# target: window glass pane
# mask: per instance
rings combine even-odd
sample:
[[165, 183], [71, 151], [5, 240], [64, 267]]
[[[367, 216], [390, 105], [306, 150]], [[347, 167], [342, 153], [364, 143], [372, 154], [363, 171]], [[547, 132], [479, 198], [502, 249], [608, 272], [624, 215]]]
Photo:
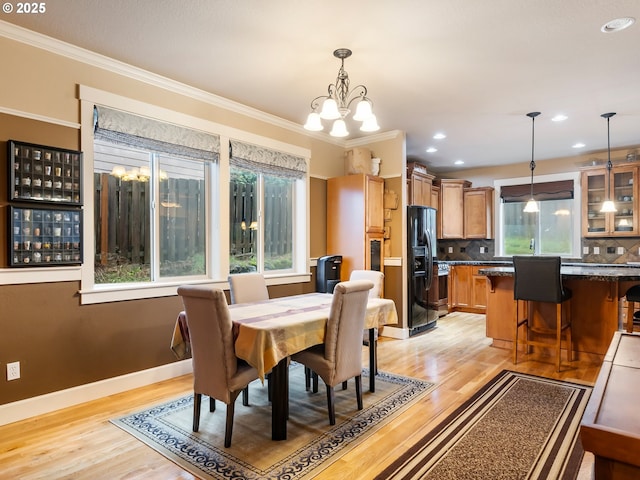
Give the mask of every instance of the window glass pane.
[[295, 179], [270, 176], [264, 176], [264, 267], [264, 271], [293, 269], [293, 212], [294, 202], [293, 195]]
[[95, 196], [94, 201], [95, 227], [95, 284], [151, 281], [150, 215], [149, 202], [150, 189], [149, 185], [150, 157], [148, 153], [128, 147], [96, 141], [94, 145], [94, 174]]
[[258, 187], [258, 174], [247, 170], [233, 167], [230, 170], [230, 274], [257, 271], [258, 211], [258, 201], [257, 197]]
[[508, 256], [524, 254], [572, 255], [572, 247], [574, 218], [573, 207], [574, 201], [570, 199], [552, 200], [538, 202], [540, 211], [536, 213], [527, 213], [523, 212], [526, 202], [502, 203], [503, 232], [503, 253]]
[[205, 188], [206, 162], [158, 155], [159, 179], [159, 208], [158, 212], [160, 237], [159, 242], [160, 276], [165, 277], [204, 275], [206, 262], [205, 256], [206, 240], [205, 199], [206, 200]]
[[536, 237], [536, 229], [539, 213], [527, 213], [523, 212], [526, 202], [502, 203], [503, 215], [503, 253], [508, 256], [534, 253], [530, 248], [532, 238]]

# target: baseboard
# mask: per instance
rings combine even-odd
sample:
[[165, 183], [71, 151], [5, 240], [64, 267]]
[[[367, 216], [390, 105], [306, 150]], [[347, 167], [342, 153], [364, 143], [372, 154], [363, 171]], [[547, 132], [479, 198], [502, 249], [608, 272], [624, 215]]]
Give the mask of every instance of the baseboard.
[[401, 328], [389, 326], [385, 326], [380, 330], [380, 335], [383, 336], [398, 339], [405, 339], [409, 338], [409, 330]]
[[58, 410], [136, 388], [190, 373], [192, 372], [192, 363], [190, 359], [169, 364], [100, 381], [14, 402], [0, 406], [0, 426]]

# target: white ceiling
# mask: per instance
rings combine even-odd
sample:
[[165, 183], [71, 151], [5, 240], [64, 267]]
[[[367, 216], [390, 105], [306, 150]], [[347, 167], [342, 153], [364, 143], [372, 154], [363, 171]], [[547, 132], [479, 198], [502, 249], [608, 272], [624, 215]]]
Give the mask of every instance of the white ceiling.
[[[543, 112], [536, 120], [535, 160], [571, 156], [607, 148], [607, 129], [601, 113], [617, 112], [611, 123], [611, 148], [640, 146], [640, 0], [287, 0], [60, 0], [45, 2], [46, 14], [2, 14], [0, 19], [107, 56], [301, 124], [305, 121], [311, 99], [326, 92], [328, 84], [335, 81], [340, 62], [331, 53], [341, 46], [354, 51], [344, 64], [352, 85], [366, 84], [382, 132], [397, 129], [407, 132], [407, 156], [427, 164], [433, 172], [452, 170], [454, 160], [464, 160], [463, 168], [523, 162], [531, 160], [531, 121], [525, 114], [531, 111]], [[617, 17], [635, 17], [639, 22], [622, 32], [603, 34], [600, 26]], [[550, 121], [559, 112], [570, 117], [563, 123]], [[431, 137], [442, 130], [448, 138], [437, 141]], [[426, 154], [427, 146], [437, 146], [438, 153]], [[571, 146], [580, 141], [587, 145], [578, 151]], [[351, 125], [352, 138], [356, 138], [356, 125]]]

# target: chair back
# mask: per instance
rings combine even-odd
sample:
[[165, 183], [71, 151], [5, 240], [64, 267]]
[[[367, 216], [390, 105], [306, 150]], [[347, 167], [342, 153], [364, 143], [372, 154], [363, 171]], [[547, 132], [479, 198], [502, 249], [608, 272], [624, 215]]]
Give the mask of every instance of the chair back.
[[255, 302], [269, 299], [269, 295], [264, 276], [260, 273], [245, 273], [241, 274], [230, 275], [228, 279], [230, 286], [230, 296], [232, 304], [247, 303]]
[[229, 382], [237, 370], [237, 358], [235, 354], [232, 324], [225, 296], [223, 290], [213, 287], [191, 285], [178, 287], [178, 293], [182, 298], [186, 313], [191, 345], [194, 383], [194, 392], [208, 395], [228, 404], [231, 400]]
[[566, 297], [562, 282], [560, 270], [561, 268], [561, 257], [539, 256], [513, 256], [513, 262], [515, 274], [514, 291], [514, 299], [540, 302], [561, 303]]
[[380, 298], [383, 290], [384, 275], [382, 272], [373, 270], [354, 270], [351, 272], [350, 279], [351, 281], [358, 280], [368, 280], [373, 282], [374, 286], [369, 292], [369, 298]]
[[327, 361], [334, 364], [334, 376], [338, 378], [347, 379], [361, 374], [362, 368], [362, 333], [364, 328], [367, 302], [369, 291], [373, 286], [372, 282], [365, 280], [357, 280], [338, 283], [334, 290], [332, 303], [325, 336], [325, 357]]

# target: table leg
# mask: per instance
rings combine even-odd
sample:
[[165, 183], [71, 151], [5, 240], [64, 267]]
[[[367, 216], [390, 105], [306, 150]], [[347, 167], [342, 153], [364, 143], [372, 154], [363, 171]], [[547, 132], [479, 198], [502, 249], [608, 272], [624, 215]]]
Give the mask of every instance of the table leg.
[[287, 436], [287, 422], [289, 402], [288, 393], [288, 359], [284, 357], [272, 370], [271, 376], [272, 388], [272, 440], [286, 440]]
[[371, 392], [375, 392], [375, 377], [377, 374], [377, 352], [375, 336], [375, 329], [370, 327], [369, 332], [369, 356], [370, 384], [369, 388]]

